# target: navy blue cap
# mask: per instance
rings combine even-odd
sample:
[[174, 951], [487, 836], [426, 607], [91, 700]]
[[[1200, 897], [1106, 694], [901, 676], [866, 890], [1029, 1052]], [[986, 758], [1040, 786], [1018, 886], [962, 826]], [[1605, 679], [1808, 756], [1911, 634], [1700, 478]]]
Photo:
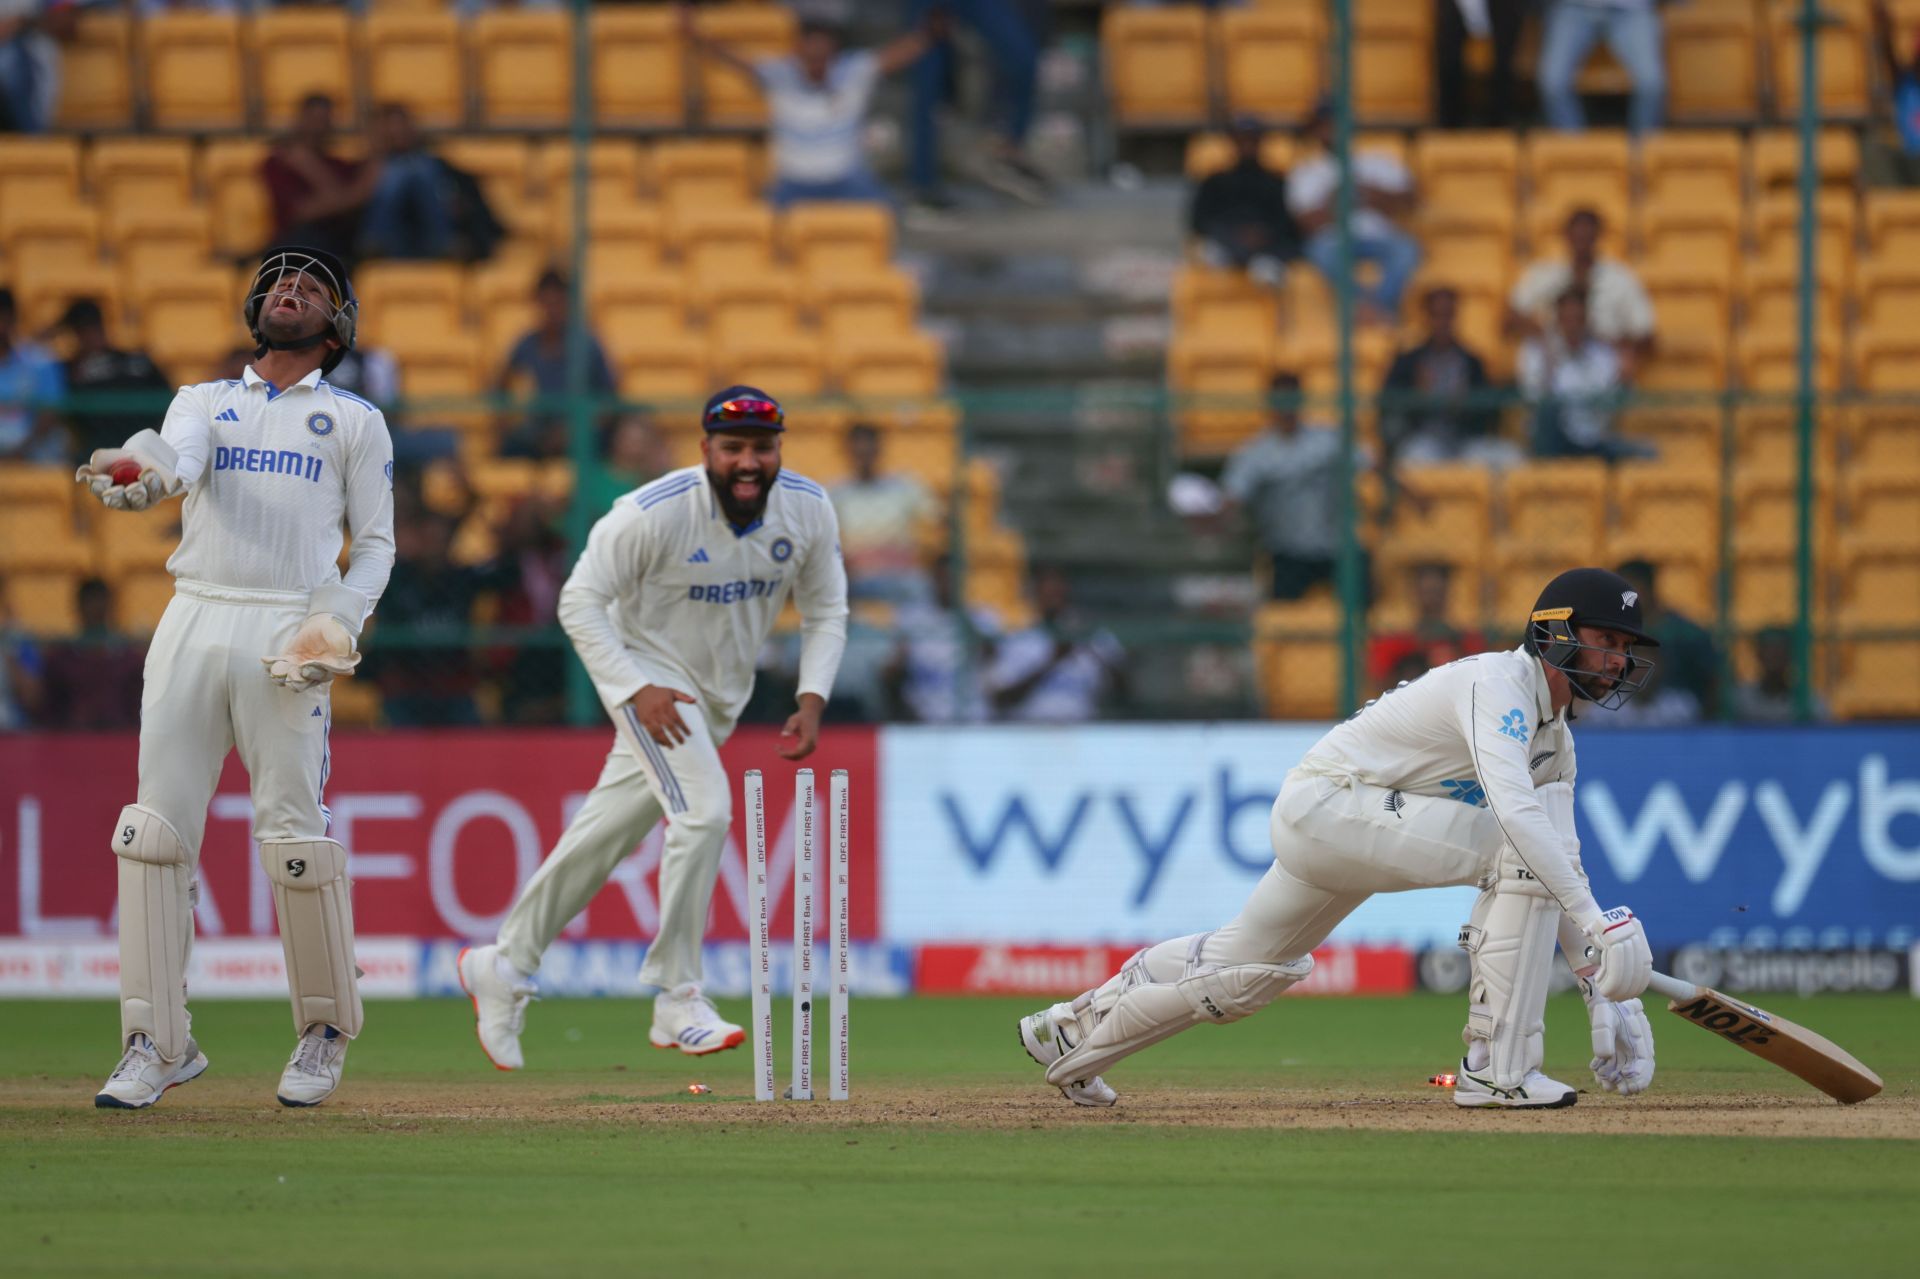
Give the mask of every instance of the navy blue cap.
[[762, 429], [779, 432], [784, 430], [784, 411], [775, 399], [760, 389], [745, 385], [734, 385], [718, 392], [708, 400], [702, 415], [702, 427], [709, 433], [743, 429]]

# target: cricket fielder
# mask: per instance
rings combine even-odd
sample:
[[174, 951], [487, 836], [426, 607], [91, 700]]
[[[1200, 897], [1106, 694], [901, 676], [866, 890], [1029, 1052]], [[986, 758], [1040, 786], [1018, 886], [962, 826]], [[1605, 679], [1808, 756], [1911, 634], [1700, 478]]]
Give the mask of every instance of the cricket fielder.
[[[319, 1104], [339, 1087], [347, 1045], [361, 1030], [347, 852], [331, 838], [322, 793], [329, 769], [330, 681], [357, 664], [356, 639], [386, 584], [394, 560], [391, 440], [380, 410], [322, 379], [353, 345], [358, 307], [343, 264], [324, 251], [270, 249], [248, 290], [242, 315], [259, 347], [242, 378], [181, 387], [158, 432], [143, 429], [118, 449], [97, 450], [77, 474], [111, 510], [137, 510], [184, 493], [181, 542], [166, 564], [177, 583], [145, 658], [136, 802], [122, 809], [110, 842], [117, 860], [123, 1058], [95, 1099], [101, 1108], [144, 1108], [209, 1065], [191, 1033], [185, 985], [206, 813], [226, 756], [236, 746], [249, 775], [259, 862], [271, 886], [283, 947], [298, 1042], [277, 1088], [278, 1099], [290, 1108]], [[337, 568], [343, 522], [352, 537], [348, 571]]]
[[791, 592], [803, 618], [798, 707], [782, 731], [793, 742], [778, 753], [793, 761], [811, 755], [846, 640], [847, 591], [835, 512], [819, 484], [781, 468], [782, 409], [765, 391], [735, 385], [712, 396], [703, 413], [702, 465], [678, 470], [621, 498], [597, 523], [560, 596], [559, 615], [617, 730], [598, 782], [551, 854], [531, 878], [492, 943], [461, 952], [458, 972], [475, 1008], [479, 1043], [497, 1069], [516, 1070], [524, 1064], [519, 1038], [543, 952], [657, 821], [667, 822], [659, 879], [660, 919], [638, 979], [658, 989], [649, 1039], [654, 1046], [699, 1056], [738, 1046], [746, 1033], [722, 1018], [702, 992], [701, 942], [732, 811], [731, 786], [719, 755], [752, 691], [756, 658]]
[[1543, 1017], [1556, 938], [1577, 975], [1589, 1009], [1595, 1077], [1602, 1086], [1631, 1096], [1653, 1078], [1653, 1037], [1638, 996], [1649, 983], [1652, 959], [1641, 922], [1625, 907], [1601, 910], [1580, 864], [1574, 818], [1572, 712], [1584, 703], [1615, 709], [1643, 685], [1652, 662], [1632, 654], [1634, 645], [1655, 645], [1643, 628], [1638, 595], [1621, 577], [1600, 568], [1580, 568], [1559, 575], [1541, 593], [1519, 649], [1461, 658], [1387, 692], [1323, 737], [1288, 775], [1269, 819], [1275, 860], [1236, 919], [1217, 930], [1168, 941], [1135, 953], [1104, 985], [1020, 1020], [1022, 1045], [1077, 1105], [1113, 1105], [1117, 1095], [1099, 1076], [1122, 1059], [1193, 1025], [1243, 1020], [1310, 974], [1314, 949], [1372, 893], [1471, 883], [1482, 890], [1459, 937], [1471, 960], [1470, 1004], [1454, 1101], [1462, 1107], [1549, 1108], [1574, 1105], [1577, 1092], [1543, 1074]]

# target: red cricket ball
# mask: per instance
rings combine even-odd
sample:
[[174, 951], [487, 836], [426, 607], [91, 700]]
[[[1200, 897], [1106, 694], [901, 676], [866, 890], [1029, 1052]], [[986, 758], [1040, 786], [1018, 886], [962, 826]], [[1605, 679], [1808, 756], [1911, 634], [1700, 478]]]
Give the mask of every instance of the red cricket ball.
[[114, 486], [125, 486], [137, 483], [143, 469], [140, 463], [132, 459], [123, 459], [114, 464], [110, 472], [110, 477]]

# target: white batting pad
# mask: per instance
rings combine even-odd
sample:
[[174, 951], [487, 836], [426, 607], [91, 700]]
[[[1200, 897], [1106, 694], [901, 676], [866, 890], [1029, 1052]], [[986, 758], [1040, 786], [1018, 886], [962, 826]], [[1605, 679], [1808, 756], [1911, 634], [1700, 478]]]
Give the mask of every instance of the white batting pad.
[[285, 960], [296, 1033], [318, 1022], [332, 1025], [350, 1039], [358, 1035], [364, 1018], [353, 955], [353, 925], [347, 852], [338, 842], [328, 839], [263, 841], [259, 848], [261, 864], [271, 883]]
[[185, 975], [193, 933], [193, 876], [187, 851], [174, 828], [158, 813], [133, 803], [122, 810], [112, 836], [112, 849], [118, 859], [119, 937], [123, 1044], [133, 1033], [147, 1033], [163, 1060], [177, 1061], [184, 1055], [188, 1041]]

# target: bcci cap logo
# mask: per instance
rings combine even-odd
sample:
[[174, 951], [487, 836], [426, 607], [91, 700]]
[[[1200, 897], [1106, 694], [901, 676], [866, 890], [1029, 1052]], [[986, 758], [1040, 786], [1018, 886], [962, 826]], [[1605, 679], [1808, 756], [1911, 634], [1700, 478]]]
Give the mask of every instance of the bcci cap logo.
[[1632, 608], [1637, 605], [1639, 596], [1637, 591], [1629, 590], [1622, 592], [1622, 611]]
[[790, 559], [794, 549], [792, 541], [785, 537], [780, 537], [773, 542], [770, 549], [772, 557], [776, 563], [784, 563]]
[[324, 437], [331, 434], [335, 428], [335, 421], [329, 414], [322, 412], [316, 412], [309, 415], [306, 421], [306, 427], [313, 434], [320, 437]]

